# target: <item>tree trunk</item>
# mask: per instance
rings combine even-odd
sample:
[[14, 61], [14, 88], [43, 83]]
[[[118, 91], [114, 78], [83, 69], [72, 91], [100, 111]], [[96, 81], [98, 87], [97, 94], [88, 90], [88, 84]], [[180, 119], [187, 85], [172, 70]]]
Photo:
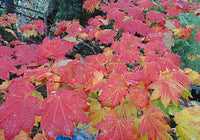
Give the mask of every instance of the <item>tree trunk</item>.
[[48, 6], [46, 13], [45, 12], [46, 24], [49, 28], [50, 26], [51, 25], [55, 23], [55, 19], [56, 15], [59, 10], [59, 0], [51, 0]]
[[5, 8], [6, 14], [10, 13], [14, 13], [15, 9], [14, 4], [14, 0], [4, 0], [5, 6]]

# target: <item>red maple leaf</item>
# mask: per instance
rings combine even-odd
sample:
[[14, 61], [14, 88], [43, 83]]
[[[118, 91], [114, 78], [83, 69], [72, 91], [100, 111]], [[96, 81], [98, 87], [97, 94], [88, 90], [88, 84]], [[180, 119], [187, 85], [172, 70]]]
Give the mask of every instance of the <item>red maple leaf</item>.
[[116, 7], [110, 7], [112, 6], [111, 4], [109, 8], [109, 6], [103, 7], [101, 7], [102, 10], [106, 12], [107, 12], [107, 17], [108, 15], [109, 19], [113, 19], [115, 21], [113, 25], [115, 29], [120, 29], [120, 28], [122, 24], [122, 22], [126, 15], [124, 12], [118, 10], [120, 9]]
[[102, 82], [103, 83], [99, 84], [99, 89], [102, 90], [102, 91], [99, 97], [99, 101], [100, 99], [101, 101], [102, 106], [105, 106], [110, 105], [112, 109], [113, 108], [116, 107], [128, 93], [128, 86], [131, 85], [135, 85], [139, 84], [138, 80], [142, 78], [136, 74], [136, 73], [124, 71], [125, 72], [119, 71], [114, 73], [113, 72], [110, 76], [110, 79], [106, 79], [106, 83]]
[[117, 119], [117, 117], [109, 116], [105, 116], [105, 120], [102, 121], [98, 123], [95, 127], [96, 129], [101, 130], [101, 131], [97, 138], [99, 140], [106, 140], [110, 139], [117, 140], [136, 140], [137, 134], [136, 136], [136, 131], [134, 130], [132, 126], [134, 125], [134, 121], [130, 120], [122, 119]]
[[13, 53], [13, 49], [10, 47], [4, 46], [0, 46], [0, 58], [3, 57], [11, 57], [11, 56]]
[[144, 14], [143, 10], [139, 7], [135, 7], [137, 6], [133, 7], [129, 7], [124, 10], [124, 11], [128, 13], [128, 16], [130, 16], [134, 19], [140, 20], [143, 21], [144, 19]]
[[98, 0], [86, 0], [83, 5], [83, 9], [84, 8], [88, 10], [92, 13], [93, 13], [96, 8], [98, 10], [99, 9], [100, 1]]
[[22, 44], [22, 42], [18, 40], [14, 40], [16, 41], [11, 41], [10, 44], [14, 46], [16, 46]]
[[168, 7], [165, 11], [167, 12], [167, 16], [170, 16], [172, 19], [174, 16], [179, 17], [179, 13], [183, 13], [182, 12], [179, 7], [175, 6], [171, 6], [173, 7]]
[[106, 68], [109, 74], [110, 73], [114, 73], [118, 71], [123, 71], [127, 70], [127, 66], [126, 65], [122, 63], [121, 57], [118, 56], [118, 54], [114, 54], [110, 56], [107, 58], [106, 64]]
[[84, 60], [86, 65], [88, 65], [92, 67], [96, 70], [100, 72], [101, 70], [103, 74], [107, 74], [107, 71], [105, 67], [106, 60], [106, 56], [103, 54], [97, 54], [99, 55], [95, 55], [87, 56]]
[[28, 64], [26, 65], [28, 65], [32, 63], [37, 63], [38, 57], [37, 47], [32, 45], [33, 46], [25, 45], [19, 45], [15, 47], [14, 50], [14, 56], [18, 57], [17, 58], [16, 60], [22, 65]]
[[[131, 34], [135, 34], [137, 32], [138, 34], [147, 35], [145, 34], [149, 32], [149, 28], [147, 24], [144, 23], [140, 20], [126, 19], [128, 20], [124, 20], [122, 23], [121, 29], [123, 29], [125, 33], [126, 32], [130, 32]], [[132, 28], [129, 27], [132, 26]]]
[[15, 66], [16, 64], [17, 66], [16, 60], [12, 59], [8, 57], [1, 57], [0, 60], [0, 65], [1, 63], [0, 68], [0, 78], [4, 80], [9, 80], [9, 72], [16, 71], [17, 70]]
[[150, 32], [152, 33], [149, 33], [145, 39], [146, 41], [151, 42], [159, 41], [162, 42], [163, 37], [164, 39], [164, 34], [160, 32], [156, 33]]
[[88, 123], [88, 119], [86, 115], [82, 109], [80, 108], [87, 106], [87, 102], [78, 96], [77, 96], [75, 91], [63, 90], [55, 92], [57, 93], [55, 94], [57, 95], [51, 94], [43, 101], [41, 106], [42, 108], [41, 127], [44, 131], [47, 138], [47, 139], [51, 140], [55, 139], [55, 137], [59, 135], [59, 131], [60, 132], [66, 136], [72, 136], [73, 131], [75, 126], [74, 121], [80, 123]]
[[101, 16], [95, 16], [95, 18], [90, 18], [88, 22], [88, 24], [93, 26], [97, 29], [100, 29], [98, 28], [102, 25], [108, 25], [109, 22], [108, 19], [105, 19]]
[[174, 24], [176, 28], [181, 28], [181, 26], [182, 26], [180, 21], [176, 19], [171, 19], [170, 22], [171, 20]]
[[43, 57], [44, 58], [52, 58], [57, 60], [58, 59], [65, 59], [65, 54], [70, 50], [72, 50], [73, 46], [68, 43], [67, 41], [59, 39], [61, 38], [59, 37], [55, 37], [52, 41], [47, 37], [43, 40], [43, 44], [39, 45], [38, 44], [38, 49], [39, 55]]
[[69, 63], [65, 66], [62, 66], [58, 68], [58, 73], [60, 74], [61, 80], [62, 83], [66, 83], [71, 86], [74, 87], [78, 85], [83, 85], [84, 81], [85, 83], [84, 66], [83, 64], [79, 62], [75, 59], [75, 60], [68, 62]]
[[78, 23], [72, 23], [66, 30], [71, 36], [75, 36], [81, 34], [81, 33], [85, 33], [85, 29]]
[[145, 87], [149, 86], [149, 84], [153, 81], [155, 81], [159, 78], [160, 70], [158, 66], [155, 62], [151, 62], [147, 64], [146, 64], [143, 69], [138, 72], [138, 74], [143, 76], [145, 78], [142, 80], [145, 86]]
[[35, 88], [33, 84], [29, 82], [29, 78], [19, 77], [20, 78], [16, 78], [12, 80], [7, 89], [9, 91], [6, 95], [6, 99], [11, 96], [22, 96], [24, 97], [32, 93], [32, 92]]
[[57, 30], [56, 30], [54, 34], [57, 35], [61, 34], [62, 33], [66, 32], [66, 29], [70, 27], [72, 23], [71, 21], [64, 21], [66, 20], [62, 21], [55, 26], [59, 29]]
[[31, 131], [35, 122], [35, 116], [37, 116], [41, 115], [41, 111], [39, 107], [41, 105], [38, 103], [40, 100], [40, 99], [36, 97], [31, 96], [27, 96], [27, 97], [16, 95], [18, 96], [12, 96], [3, 103], [0, 107], [0, 129], [4, 128], [4, 133], [5, 139], [12, 139], [19, 133], [21, 129], [27, 133]]
[[50, 65], [44, 65], [42, 66], [41, 66], [36, 69], [30, 69], [25, 72], [24, 77], [30, 78], [32, 82], [33, 81], [41, 81], [47, 78], [48, 76], [48, 74], [47, 73], [52, 69], [48, 67]]
[[148, 90], [141, 86], [135, 86], [137, 87], [132, 87], [129, 89], [129, 93], [128, 96], [129, 96], [132, 102], [135, 106], [136, 107], [140, 109], [140, 110], [144, 110], [144, 109], [148, 108], [149, 102], [148, 98], [150, 94], [149, 94]]
[[108, 44], [113, 42], [114, 40], [114, 38], [117, 34], [117, 32], [113, 30], [107, 29], [103, 30], [101, 30], [96, 32], [94, 36], [95, 36], [96, 41], [99, 40], [100, 40], [99, 43], [100, 44], [104, 43], [108, 45]]
[[164, 54], [164, 58], [165, 57], [169, 60], [174, 64], [177, 66], [178, 66], [182, 63], [181, 62], [179, 58], [179, 55], [167, 52]]
[[37, 29], [31, 24], [28, 25], [26, 24], [24, 25], [18, 29], [22, 32], [26, 32], [24, 31], [31, 30], [29, 31], [34, 30]]
[[167, 69], [170, 71], [179, 70], [179, 67], [173, 63], [175, 61], [171, 61], [171, 59], [167, 57], [163, 57], [151, 56], [146, 56], [144, 62], [145, 60], [145, 64], [149, 63], [149, 64], [153, 62], [154, 63], [157, 65], [160, 71], [165, 71]]
[[47, 27], [43, 21], [41, 20], [36, 20], [32, 22], [29, 23], [35, 26], [36, 31], [40, 34], [44, 35], [45, 32], [44, 31], [45, 27], [46, 29]]
[[153, 41], [155, 42], [151, 41], [142, 46], [145, 46], [144, 50], [145, 54], [145, 55], [150, 56], [154, 55], [158, 56], [162, 56], [166, 51], [170, 51], [169, 50], [165, 45], [164, 42], [160, 41]]
[[147, 10], [147, 9], [152, 7], [157, 5], [156, 4], [156, 3], [153, 2], [149, 0], [140, 0], [138, 3], [138, 7], [142, 8], [143, 10]]
[[141, 116], [141, 120], [138, 127], [139, 128], [139, 132], [140, 136], [145, 136], [143, 135], [147, 134], [149, 140], [156, 140], [157, 138], [157, 137], [161, 140], [166, 140], [168, 139], [165, 133], [166, 132], [172, 131], [170, 127], [165, 121], [163, 118], [165, 115], [166, 114], [162, 111], [158, 109], [154, 109], [152, 106], [148, 108], [144, 115]]
[[200, 41], [200, 28], [197, 33], [194, 35], [196, 35], [195, 42]]
[[152, 94], [151, 99], [151, 100], [155, 100], [156, 99], [161, 98], [161, 101], [166, 108], [171, 100], [175, 105], [178, 105], [179, 101], [179, 95], [183, 95], [183, 91], [185, 90], [184, 86], [179, 83], [179, 78], [178, 80], [177, 78], [178, 81], [177, 81], [173, 79], [167, 78], [167, 75], [163, 73], [161, 73], [159, 79], [151, 84], [148, 88], [151, 89], [155, 89]]
[[155, 21], [163, 23], [164, 21], [165, 19], [166, 21], [166, 17], [165, 14], [155, 11], [151, 10], [146, 13], [146, 18], [150, 20], [152, 23], [155, 23]]
[[119, 58], [120, 56], [122, 62], [127, 63], [135, 63], [135, 60], [140, 61], [140, 57], [138, 57], [142, 55], [137, 47], [142, 45], [142, 40], [139, 38], [129, 33], [123, 33], [121, 38], [120, 39], [121, 41], [120, 42], [118, 41], [113, 42], [112, 47], [111, 45], [111, 49], [113, 49], [117, 55], [118, 54], [119, 54]]
[[102, 91], [99, 97], [99, 100], [101, 100], [101, 105], [104, 106], [110, 105], [112, 109], [113, 108], [116, 107], [124, 97], [125, 96], [128, 94], [128, 90], [127, 90], [128, 88], [119, 77], [115, 77], [115, 80], [114, 78], [110, 79], [107, 79], [105, 84], [103, 81], [102, 83], [99, 87]]

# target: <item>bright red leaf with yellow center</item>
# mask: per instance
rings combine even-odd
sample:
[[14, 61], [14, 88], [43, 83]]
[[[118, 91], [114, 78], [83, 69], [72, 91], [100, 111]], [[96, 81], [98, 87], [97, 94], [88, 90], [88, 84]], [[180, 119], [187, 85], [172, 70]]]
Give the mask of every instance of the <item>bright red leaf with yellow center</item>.
[[191, 29], [181, 28], [173, 30], [175, 35], [176, 35], [180, 38], [178, 39], [181, 39], [185, 40], [191, 37], [192, 33], [191, 34]]
[[139, 134], [142, 138], [146, 133], [148, 137], [148, 140], [156, 140], [157, 138], [157, 137], [161, 140], [168, 140], [168, 139], [165, 133], [166, 132], [172, 131], [170, 127], [165, 121], [163, 118], [165, 115], [166, 114], [162, 111], [158, 109], [154, 109], [152, 106], [147, 109], [148, 110], [144, 113], [145, 114], [141, 116], [141, 120], [138, 127], [139, 129]]
[[[180, 82], [175, 80], [167, 77], [167, 74], [163, 73], [160, 73], [160, 75], [159, 79], [151, 84], [148, 88], [151, 89], [155, 89], [152, 94], [151, 99], [151, 100], [155, 100], [159, 98], [161, 98], [161, 101], [166, 108], [171, 100], [175, 105], [178, 105], [179, 101], [179, 95], [183, 95], [183, 91], [185, 90], [184, 86], [179, 83]], [[168, 75], [170, 75], [169, 73]]]
[[102, 121], [98, 123], [95, 127], [96, 129], [101, 130], [101, 132], [98, 136], [97, 139], [100, 140], [105, 140], [109, 139], [118, 140], [136, 140], [137, 137], [136, 132], [133, 128], [134, 122], [133, 120], [119, 119], [115, 116], [105, 116], [105, 120]]
[[61, 133], [64, 135], [68, 136], [72, 136], [75, 126], [74, 122], [83, 123], [88, 123], [88, 119], [86, 115], [82, 109], [80, 108], [87, 106], [87, 102], [78, 96], [77, 96], [75, 91], [63, 90], [56, 92], [56, 95], [52, 94], [48, 94], [50, 95], [43, 101], [41, 106], [42, 108], [41, 127], [41, 129], [43, 129], [48, 140], [54, 140], [56, 136], [57, 136]]

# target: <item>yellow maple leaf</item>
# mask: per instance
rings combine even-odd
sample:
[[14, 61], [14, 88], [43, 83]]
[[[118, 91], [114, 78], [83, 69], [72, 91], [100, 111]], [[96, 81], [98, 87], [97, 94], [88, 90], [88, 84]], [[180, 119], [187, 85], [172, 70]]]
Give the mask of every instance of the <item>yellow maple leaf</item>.
[[93, 98], [89, 98], [90, 102], [91, 100], [90, 107], [90, 111], [88, 117], [88, 118], [92, 123], [93, 127], [94, 126], [99, 122], [103, 120], [105, 120], [105, 116], [109, 114], [111, 111], [112, 110], [108, 107], [103, 107], [102, 109], [100, 102], [97, 102], [99, 101]]
[[29, 38], [31, 36], [37, 36], [38, 34], [36, 30], [28, 30], [24, 32], [23, 31], [23, 35], [25, 38]]
[[0, 129], [0, 140], [5, 140], [4, 135], [4, 129]]
[[119, 105], [120, 106], [115, 107], [115, 109], [119, 117], [125, 118], [129, 119], [130, 117], [137, 116], [137, 110], [135, 106], [131, 103], [123, 103]]
[[179, 135], [186, 140], [191, 140], [196, 139], [194, 140], [200, 139], [200, 106], [194, 103], [193, 102], [194, 108], [187, 108], [178, 113], [175, 114], [175, 118], [174, 119], [177, 124], [176, 129], [176, 131], [178, 134]]
[[37, 97], [41, 99], [43, 102], [44, 99], [40, 92], [39, 92], [36, 90], [32, 92], [32, 96]]
[[189, 68], [186, 68], [185, 67], [184, 72], [188, 77], [188, 78], [192, 83], [193, 85], [196, 81], [199, 85], [200, 83], [200, 74], [198, 72], [194, 71], [193, 70]]
[[0, 90], [2, 90], [2, 91], [7, 89], [11, 82], [11, 81], [6, 80], [6, 81], [3, 82], [0, 86]]
[[98, 130], [91, 125], [89, 123], [85, 128], [86, 135], [87, 134], [97, 135], [99, 132], [99, 130]]
[[12, 30], [8, 28], [7, 28], [4, 30], [10, 33], [17, 39], [18, 39], [18, 38], [15, 32]]
[[196, 59], [194, 55], [188, 55], [187, 57], [189, 60], [194, 61]]
[[29, 138], [29, 134], [21, 130], [19, 134], [20, 135], [15, 136], [15, 140], [31, 140], [33, 139]]

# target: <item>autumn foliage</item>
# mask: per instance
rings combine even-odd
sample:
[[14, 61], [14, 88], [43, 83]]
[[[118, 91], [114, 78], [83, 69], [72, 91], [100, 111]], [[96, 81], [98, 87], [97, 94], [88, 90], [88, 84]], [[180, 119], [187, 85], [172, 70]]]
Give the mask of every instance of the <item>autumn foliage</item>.
[[[178, 55], [171, 53], [171, 48], [174, 44], [174, 37], [177, 36], [181, 39], [185, 39], [190, 38], [192, 30], [197, 30], [195, 42], [200, 40], [200, 29], [191, 26], [183, 27], [177, 19], [180, 13], [186, 13], [188, 12], [195, 13], [198, 17], [200, 5], [182, 0], [160, 0], [156, 3], [149, 0], [119, 0], [116, 2], [113, 0], [86, 0], [83, 7], [89, 11], [100, 10], [106, 13], [106, 16], [97, 16], [88, 20], [88, 26], [82, 27], [79, 23], [71, 21], [63, 21], [57, 24], [54, 38], [44, 37], [42, 44], [27, 44], [19, 40], [17, 35], [20, 33], [26, 38], [40, 35], [44, 35], [46, 27], [43, 21], [35, 21], [23, 26], [19, 28], [19, 33], [14, 33], [12, 24], [19, 22], [13, 15], [5, 15], [0, 18], [0, 26], [13, 35], [17, 40], [8, 43], [5, 38], [1, 37], [0, 56], [0, 78], [5, 81], [0, 85], [1, 94], [4, 94], [5, 102], [0, 105], [0, 139], [30, 139], [31, 130], [40, 123], [40, 132], [32, 139], [54, 139], [59, 135], [71, 136], [76, 127], [85, 127], [87, 133], [94, 134], [98, 134], [97, 139], [132, 140], [140, 140], [145, 139], [154, 140], [158, 139], [165, 140], [172, 138], [172, 132], [184, 139], [200, 139], [199, 135], [200, 131], [200, 107], [194, 103], [194, 108], [184, 108], [180, 106], [179, 99], [181, 98], [187, 101], [192, 97], [189, 91], [190, 85], [196, 82], [200, 84], [200, 74], [188, 68], [183, 70], [179, 68], [180, 62]], [[67, 53], [73, 51], [73, 47], [82, 44], [91, 49], [94, 55], [84, 57], [77, 54], [75, 59], [69, 59], [65, 57]], [[170, 126], [169, 115], [175, 115], [174, 119], [177, 124], [175, 132]], [[46, 86], [47, 97], [36, 90], [42, 86]], [[103, 53], [97, 53], [91, 44], [97, 44], [103, 51]], [[111, 25], [112, 23], [112, 28], [105, 28]], [[17, 75], [12, 79], [12, 75]]]

